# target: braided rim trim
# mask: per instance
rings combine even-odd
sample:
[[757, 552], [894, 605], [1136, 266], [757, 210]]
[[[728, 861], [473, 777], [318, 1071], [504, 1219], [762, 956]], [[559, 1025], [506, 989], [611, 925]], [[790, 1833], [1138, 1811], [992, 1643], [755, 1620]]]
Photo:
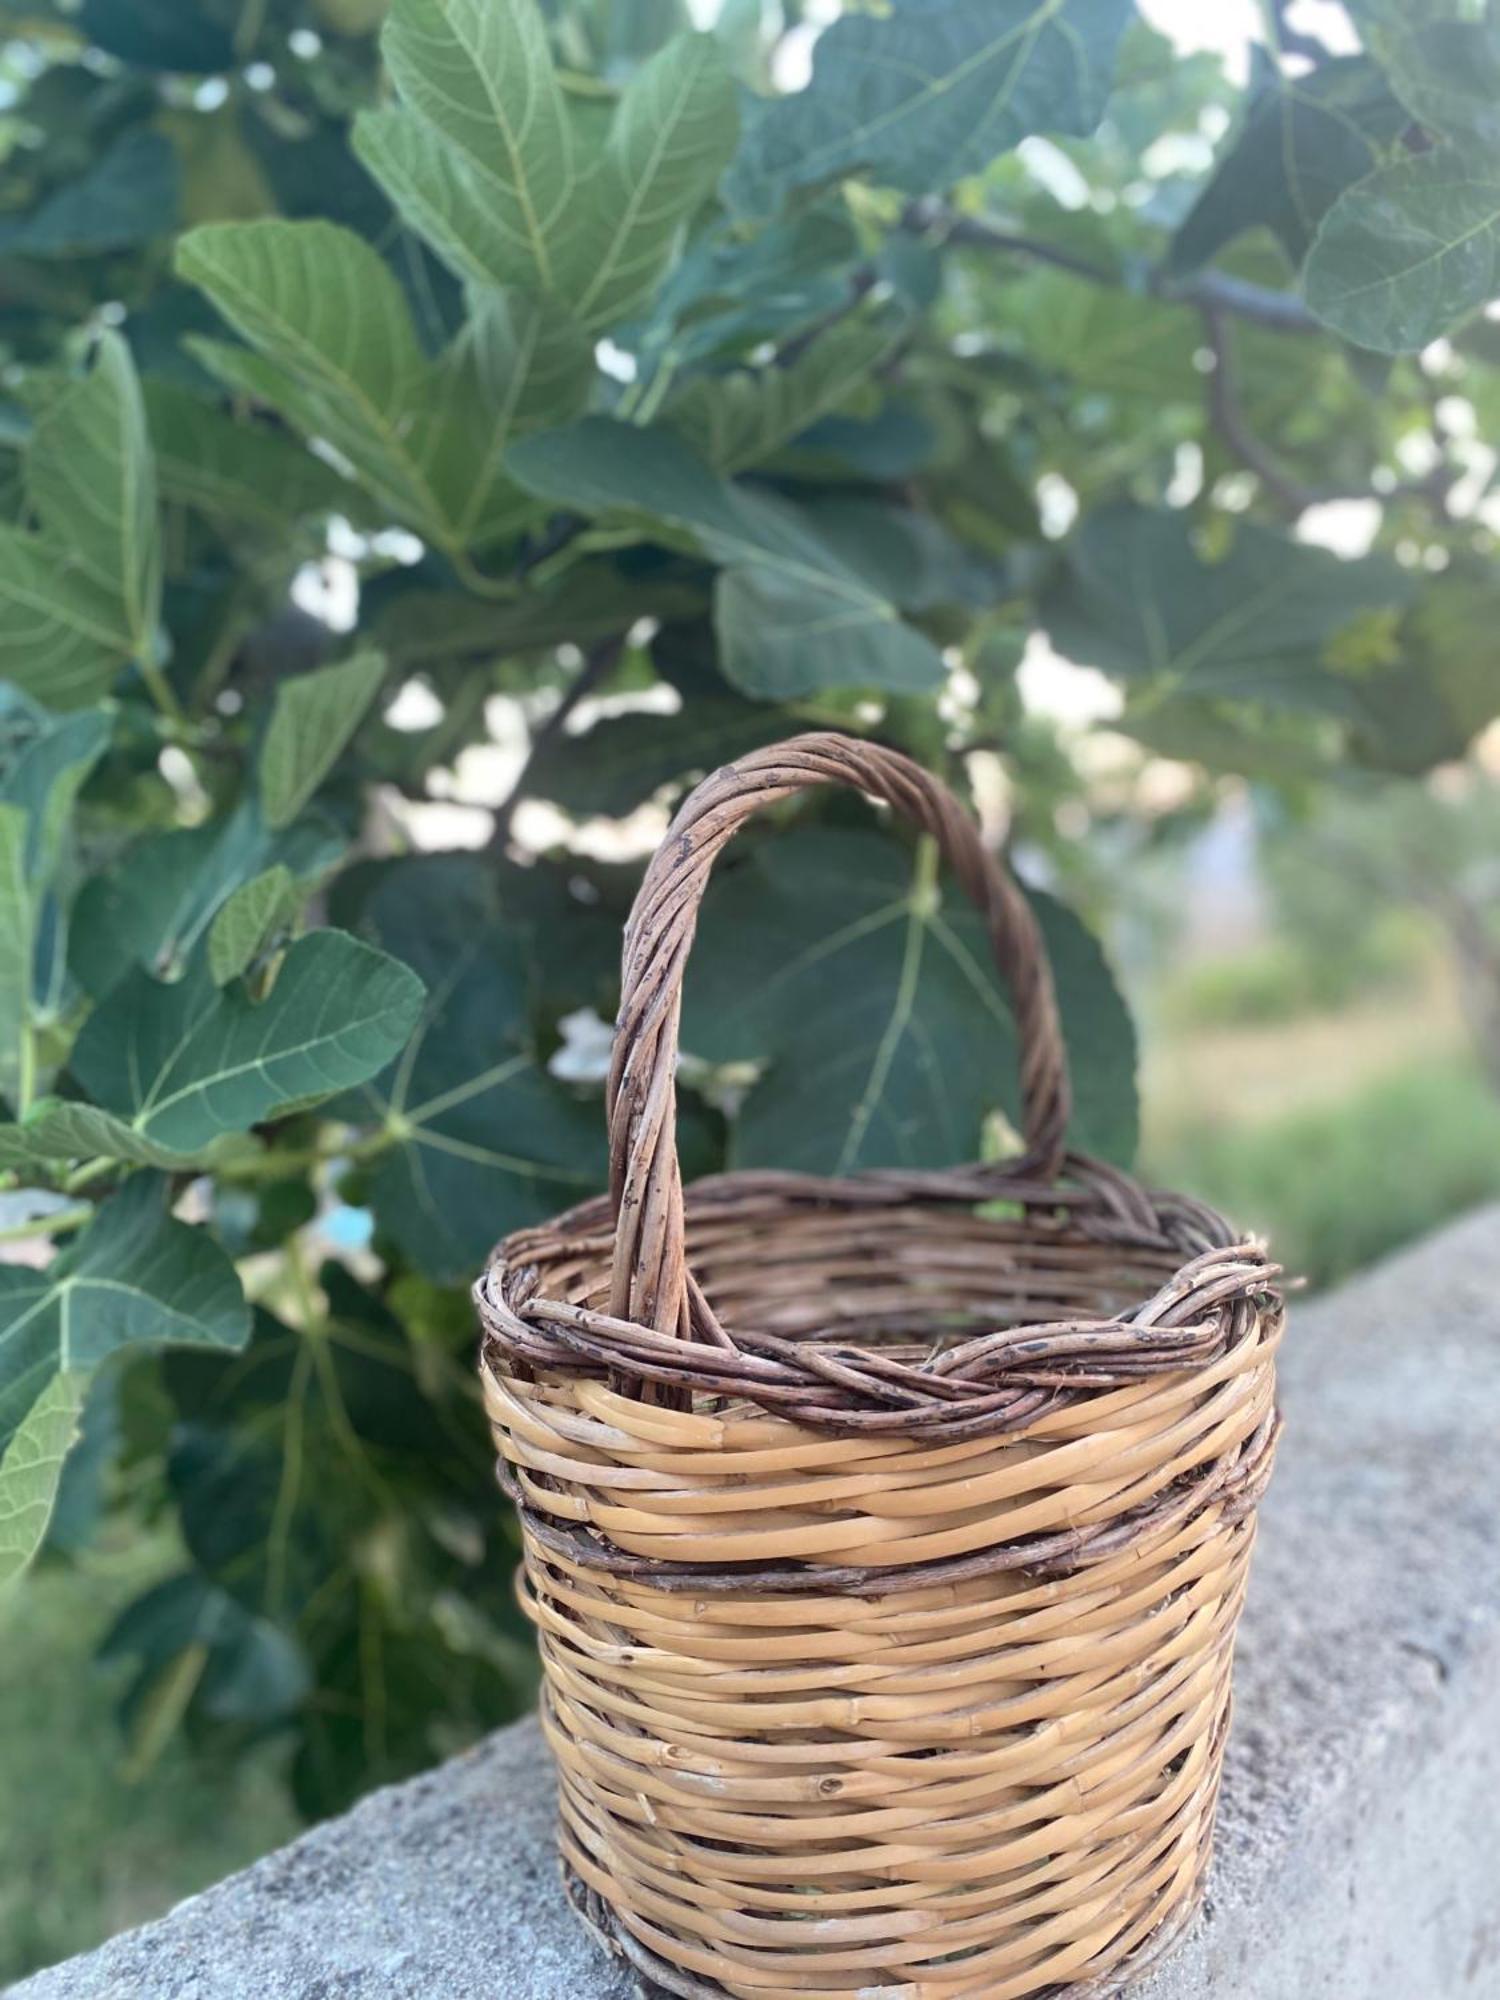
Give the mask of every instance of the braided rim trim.
[[[544, 1271], [561, 1260], [607, 1262], [610, 1240], [609, 1210], [603, 1202], [588, 1203], [545, 1227], [507, 1238], [473, 1290], [483, 1335], [483, 1365], [498, 1374], [554, 1372], [616, 1381], [686, 1408], [687, 1396], [739, 1398], [809, 1427], [952, 1440], [1017, 1430], [1065, 1401], [1151, 1377], [1209, 1365], [1245, 1337], [1257, 1316], [1280, 1323], [1279, 1267], [1254, 1240], [1238, 1240], [1223, 1217], [1180, 1196], [1150, 1195], [1127, 1177], [1081, 1157], [1071, 1162], [1075, 1184], [1041, 1189], [1026, 1175], [1011, 1181], [988, 1169], [986, 1195], [1011, 1198], [1023, 1208], [1028, 1233], [1084, 1241], [1101, 1252], [1187, 1255], [1188, 1260], [1148, 1299], [1107, 1319], [1073, 1318], [982, 1333], [914, 1360], [853, 1340], [799, 1340], [743, 1329], [689, 1338], [543, 1293]], [[691, 1189], [691, 1218], [771, 1227], [794, 1213], [856, 1211], [884, 1205], [975, 1200], [965, 1173], [937, 1176], [866, 1175], [836, 1183], [796, 1175], [727, 1175]]]

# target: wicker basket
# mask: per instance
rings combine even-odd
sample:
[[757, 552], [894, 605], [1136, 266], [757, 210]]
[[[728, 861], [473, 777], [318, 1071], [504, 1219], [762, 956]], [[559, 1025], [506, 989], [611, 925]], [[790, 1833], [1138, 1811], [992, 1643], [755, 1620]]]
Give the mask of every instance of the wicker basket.
[[[688, 798], [648, 871], [626, 932], [622, 1005], [609, 1091], [612, 1195], [505, 1241], [478, 1286], [486, 1399], [526, 1542], [522, 1589], [545, 1662], [542, 1720], [560, 1771], [561, 1852], [575, 1905], [646, 1977], [675, 1994], [823, 2000], [1099, 2000], [1160, 1955], [1197, 1903], [1209, 1850], [1253, 1521], [1275, 1447], [1274, 1354], [1284, 1319], [1273, 1264], [1208, 1209], [1063, 1151], [1070, 1103], [1050, 974], [1029, 907], [948, 792], [899, 753], [825, 733], [802, 737], [714, 773]], [[674, 1074], [684, 965], [711, 862], [744, 818], [804, 787], [833, 782], [890, 803], [932, 836], [988, 922], [1019, 1025], [1026, 1156], [1003, 1165], [822, 1180], [775, 1171], [728, 1174], [682, 1191], [674, 1140]]]

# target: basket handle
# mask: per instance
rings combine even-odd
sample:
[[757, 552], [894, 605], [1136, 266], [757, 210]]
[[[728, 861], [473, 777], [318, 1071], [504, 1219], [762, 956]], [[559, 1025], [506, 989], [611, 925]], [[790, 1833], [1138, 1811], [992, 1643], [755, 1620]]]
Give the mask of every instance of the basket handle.
[[686, 799], [647, 868], [624, 933], [621, 1003], [607, 1089], [615, 1237], [610, 1313], [685, 1338], [707, 1314], [709, 1336], [724, 1339], [686, 1270], [682, 1186], [676, 1146], [675, 1087], [683, 977], [709, 872], [720, 851], [745, 819], [794, 793], [821, 784], [839, 784], [891, 805], [931, 836], [965, 891], [988, 921], [995, 961], [1010, 994], [1018, 1029], [1026, 1162], [1006, 1169], [1054, 1180], [1062, 1164], [1071, 1097], [1051, 970], [1032, 910], [1007, 869], [983, 846], [976, 823], [947, 788], [911, 759], [880, 744], [822, 731], [759, 750], [710, 774]]

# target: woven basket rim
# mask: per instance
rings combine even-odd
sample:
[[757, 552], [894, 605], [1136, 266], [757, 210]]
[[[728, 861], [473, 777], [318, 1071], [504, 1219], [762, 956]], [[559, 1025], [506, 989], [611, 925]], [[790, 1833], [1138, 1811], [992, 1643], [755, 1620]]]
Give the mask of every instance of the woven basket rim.
[[[983, 1429], [1014, 1428], [1034, 1412], [1011, 1395], [991, 1410], [1002, 1390], [1044, 1393], [1047, 1409], [1153, 1375], [1210, 1367], [1233, 1339], [1237, 1303], [1258, 1299], [1280, 1307], [1280, 1270], [1261, 1239], [1237, 1231], [1220, 1213], [1189, 1197], [1146, 1187], [1129, 1174], [1085, 1155], [1069, 1154], [1063, 1179], [1051, 1183], [997, 1166], [920, 1176], [877, 1169], [835, 1180], [781, 1171], [741, 1171], [705, 1177], [684, 1190], [690, 1227], [711, 1218], [742, 1224], [784, 1205], [829, 1217], [880, 1210], [969, 1212], [978, 1236], [987, 1228], [980, 1206], [1011, 1202], [1036, 1240], [1066, 1241], [1070, 1232], [1104, 1252], [1174, 1254], [1182, 1260], [1157, 1288], [1106, 1316], [1017, 1323], [976, 1340], [934, 1340], [924, 1361], [893, 1365], [889, 1347], [848, 1337], [799, 1340], [741, 1327], [724, 1329], [727, 1344], [663, 1333], [651, 1326], [547, 1294], [545, 1273], [562, 1256], [587, 1254], [605, 1267], [615, 1236], [610, 1202], [602, 1195], [500, 1241], [473, 1289], [483, 1336], [481, 1365], [603, 1376], [717, 1397], [735, 1396], [801, 1423], [906, 1434], [942, 1422], [944, 1435], [959, 1438], [964, 1417], [980, 1417]], [[901, 1422], [902, 1402], [925, 1392], [942, 1400], [925, 1421]], [[834, 1407], [818, 1399], [830, 1386], [830, 1357], [836, 1357], [841, 1395]]]

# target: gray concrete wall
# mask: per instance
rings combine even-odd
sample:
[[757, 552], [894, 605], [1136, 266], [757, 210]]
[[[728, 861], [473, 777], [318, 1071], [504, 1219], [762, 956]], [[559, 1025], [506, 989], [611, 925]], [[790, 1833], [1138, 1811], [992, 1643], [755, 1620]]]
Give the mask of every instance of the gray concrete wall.
[[[1500, 2000], [1500, 1208], [1479, 1214], [1294, 1317], [1283, 1370], [1288, 1429], [1263, 1526], [1239, 1659], [1238, 1698], [1210, 1896], [1203, 1916], [1173, 1959], [1135, 1991], [1143, 2000]], [[534, 1724], [526, 1721], [422, 1779], [391, 1789], [146, 1927], [12, 1988], [13, 2000], [598, 2000], [627, 2000], [632, 1982], [575, 1924], [561, 1896], [551, 1852], [549, 1775]]]

